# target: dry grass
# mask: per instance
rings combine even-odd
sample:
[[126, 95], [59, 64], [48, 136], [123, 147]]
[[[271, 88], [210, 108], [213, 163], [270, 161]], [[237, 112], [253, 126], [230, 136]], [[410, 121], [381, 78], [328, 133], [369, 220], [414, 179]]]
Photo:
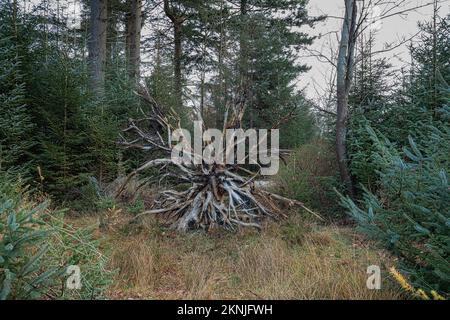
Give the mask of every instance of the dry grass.
[[[124, 231], [108, 235], [113, 254], [111, 264], [113, 268], [118, 269], [117, 279], [109, 294], [112, 299], [131, 299], [135, 298], [152, 299], [362, 299], [397, 299], [401, 297], [397, 289], [387, 279], [387, 266], [394, 264], [385, 253], [372, 248], [350, 230], [333, 226], [320, 226], [305, 222], [297, 216], [281, 223], [271, 223], [260, 233], [250, 230], [243, 230], [233, 234], [219, 231], [213, 235], [198, 232], [182, 235], [163, 229], [154, 219], [148, 219], [143, 228], [124, 234]], [[384, 276], [381, 290], [370, 290], [366, 288], [366, 267], [373, 264], [380, 265]]]

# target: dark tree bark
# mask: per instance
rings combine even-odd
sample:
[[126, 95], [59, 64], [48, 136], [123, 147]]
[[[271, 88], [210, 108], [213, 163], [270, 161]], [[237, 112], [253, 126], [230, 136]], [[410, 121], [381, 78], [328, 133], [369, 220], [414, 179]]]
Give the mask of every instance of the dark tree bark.
[[106, 52], [106, 64], [108, 68], [111, 66], [114, 58], [114, 43], [116, 39], [117, 35], [116, 20], [115, 22], [114, 15], [114, 0], [109, 0], [108, 3], [107, 8], [108, 24], [107, 29]]
[[356, 39], [356, 27], [357, 9], [356, 0], [345, 0], [345, 6], [346, 10], [342, 28], [337, 65], [337, 111], [336, 134], [336, 149], [337, 157], [341, 180], [345, 185], [350, 196], [354, 198], [354, 189], [348, 165], [347, 152], [347, 136], [348, 108], [348, 102], [350, 90], [352, 82], [352, 77], [354, 66], [354, 54]]
[[[239, 58], [239, 82], [240, 86], [239, 91], [241, 102], [241, 104], [247, 106], [249, 98], [249, 75], [248, 77], [249, 69], [248, 44], [247, 43], [248, 40], [247, 25], [248, 4], [247, 0], [240, 0], [240, 32], [239, 43], [240, 47]], [[250, 111], [249, 115], [250, 119], [250, 126], [252, 126], [252, 120], [253, 116], [251, 110]]]
[[88, 46], [89, 46], [89, 64], [91, 80], [91, 87], [93, 91], [98, 97], [102, 97], [104, 93], [105, 71], [106, 53], [107, 23], [107, 0], [90, 0], [90, 34]]
[[202, 70], [200, 78], [201, 78], [200, 87], [200, 115], [202, 118], [203, 120], [205, 113], [204, 109], [205, 101], [205, 79], [206, 75], [204, 70]]
[[181, 64], [182, 54], [182, 43], [181, 24], [177, 21], [174, 25], [174, 82], [175, 92], [177, 99], [177, 105], [180, 106], [182, 105], [182, 73], [181, 68], [182, 68]]
[[224, 121], [223, 116], [226, 108], [227, 102], [227, 82], [225, 78], [226, 73], [225, 71], [226, 69], [225, 64], [227, 49], [226, 31], [225, 30], [226, 17], [223, 16], [223, 10], [225, 7], [225, 2], [226, 1], [222, 0], [220, 6], [220, 13], [221, 11], [219, 26], [220, 31], [219, 34], [219, 45], [217, 49], [218, 63], [219, 70], [218, 81], [218, 103], [216, 115], [216, 127], [220, 128]]
[[129, 77], [137, 81], [139, 80], [140, 72], [140, 42], [141, 38], [142, 16], [142, 0], [128, 0], [127, 3], [126, 26], [126, 43], [127, 65]]
[[117, 58], [118, 54], [116, 46], [117, 46], [119, 33], [118, 30], [118, 26], [121, 22], [119, 18], [121, 14], [125, 9], [123, 3], [122, 5], [121, 0], [108, 0], [107, 7], [107, 16], [108, 20], [106, 45], [107, 47], [106, 60], [107, 58], [106, 65], [108, 70], [114, 63], [114, 60]]
[[170, 0], [164, 0], [164, 11], [166, 15], [171, 21], [173, 25], [174, 39], [174, 53], [173, 57], [174, 71], [174, 89], [176, 102], [176, 106], [181, 109], [182, 105], [182, 56], [183, 52], [182, 45], [182, 26], [186, 19], [186, 17], [175, 10], [170, 4]]

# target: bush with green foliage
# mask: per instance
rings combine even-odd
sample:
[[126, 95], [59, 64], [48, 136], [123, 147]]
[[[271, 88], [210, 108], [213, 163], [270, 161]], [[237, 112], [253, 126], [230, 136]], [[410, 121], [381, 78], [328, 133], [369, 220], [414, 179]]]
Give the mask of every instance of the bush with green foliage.
[[81, 108], [86, 101], [83, 92], [83, 75], [76, 71], [79, 65], [59, 52], [47, 56], [47, 61], [36, 61], [31, 67], [33, 71], [29, 79], [29, 87], [27, 91], [29, 96], [33, 122], [36, 126], [36, 138], [39, 143], [36, 147], [34, 156], [36, 163], [40, 166], [44, 179], [44, 190], [64, 200], [71, 200], [78, 196], [76, 191], [82, 183], [81, 175], [90, 173], [94, 160], [88, 155], [88, 147], [91, 143], [89, 128]]
[[376, 172], [377, 168], [372, 157], [374, 149], [372, 141], [366, 129], [367, 126], [372, 122], [363, 115], [359, 114], [354, 114], [351, 120], [351, 126], [348, 149], [351, 174], [357, 179], [358, 183], [364, 185], [367, 189], [372, 190], [377, 186], [377, 177]]
[[[139, 99], [135, 93], [135, 84], [127, 77], [125, 65], [118, 62], [108, 66], [105, 97], [99, 101], [89, 94], [89, 81], [87, 63], [83, 53], [85, 49], [85, 35], [77, 30], [68, 29], [63, 18], [60, 14], [50, 11], [41, 16], [38, 11], [28, 12], [14, 1], [0, 0], [0, 57], [0, 170], [7, 171], [19, 168], [23, 177], [36, 179], [42, 190], [60, 203], [70, 201], [70, 205], [82, 203], [86, 208], [93, 201], [84, 197], [83, 192], [89, 183], [89, 177], [95, 176], [100, 184], [109, 182], [116, 178], [123, 158], [125, 170], [128, 166], [128, 160], [137, 158], [136, 154], [131, 152], [122, 153], [117, 146], [118, 133], [128, 118], [136, 114], [140, 105]], [[38, 176], [36, 170], [37, 166], [40, 171]], [[135, 167], [134, 162], [128, 167]]]
[[13, 13], [10, 7], [4, 7], [0, 12], [0, 20], [1, 24], [0, 33], [0, 139], [0, 171], [10, 170], [14, 168], [18, 169], [20, 166], [20, 173], [28, 175], [31, 167], [30, 158], [30, 150], [34, 143], [32, 135], [33, 124], [28, 113], [28, 108], [26, 104], [25, 84], [21, 68], [22, 60], [17, 36], [14, 32], [14, 24]]
[[310, 143], [313, 139], [317, 137], [318, 130], [316, 125], [314, 116], [310, 110], [308, 105], [302, 105], [297, 112], [292, 115], [287, 122], [282, 124], [279, 129], [280, 137], [279, 143], [281, 148], [292, 149], [297, 148], [305, 144]]
[[[380, 104], [381, 99], [374, 99], [364, 104], [354, 106], [350, 125], [349, 140], [350, 167], [355, 180], [361, 185], [362, 199], [360, 203], [348, 198], [342, 198], [342, 204], [357, 222], [360, 229], [372, 238], [378, 240], [400, 257], [403, 271], [409, 275], [413, 285], [428, 291], [435, 290], [446, 295], [450, 288], [450, 265], [449, 261], [450, 243], [450, 187], [448, 179], [450, 174], [450, 57], [449, 16], [442, 18], [436, 17], [436, 26], [433, 22], [420, 24], [421, 32], [417, 41], [411, 47], [411, 55], [414, 62], [409, 75], [402, 75], [403, 83], [397, 93]], [[369, 95], [390, 82], [379, 78], [384, 83], [377, 86]], [[356, 94], [352, 102], [360, 103]]]
[[349, 198], [342, 198], [342, 204], [357, 222], [360, 230], [375, 239], [379, 241], [401, 257], [401, 264], [403, 271], [407, 273], [416, 287], [429, 291], [434, 290], [444, 294], [448, 294], [450, 287], [450, 185], [449, 181], [450, 167], [450, 127], [445, 125], [440, 128], [434, 126], [426, 128], [429, 134], [419, 137], [409, 137], [409, 147], [400, 150], [381, 135], [368, 128], [369, 133], [375, 146], [374, 161], [379, 167], [378, 172], [380, 187], [376, 195], [366, 190], [360, 207]]
[[[366, 129], [368, 125], [388, 138], [393, 145], [402, 146], [408, 143], [408, 135], [417, 136], [423, 134], [424, 129], [440, 121], [444, 121], [444, 114], [441, 110], [449, 107], [450, 95], [450, 30], [449, 26], [450, 16], [441, 18], [436, 16], [436, 27], [432, 21], [419, 24], [421, 30], [416, 41], [410, 47], [413, 64], [408, 72], [404, 71], [396, 78], [391, 66], [383, 59], [374, 59], [370, 53], [361, 53], [360, 62], [356, 68], [355, 83], [350, 96], [351, 114], [349, 125], [348, 142], [349, 166], [357, 186], [362, 184], [371, 191], [376, 191], [377, 185], [376, 165], [371, 158], [374, 150], [371, 138]], [[370, 41], [366, 45], [366, 49], [372, 46]]]
[[94, 231], [98, 229], [97, 224], [85, 227], [74, 226], [67, 222], [62, 212], [61, 214], [54, 214], [49, 217], [48, 222], [51, 225], [54, 232], [49, 240], [49, 252], [48, 257], [45, 262], [46, 265], [55, 266], [63, 264], [67, 266], [74, 265], [80, 267], [81, 285], [81, 289], [69, 289], [65, 286], [60, 286], [57, 291], [58, 292], [57, 299], [104, 299], [107, 288], [111, 285], [115, 272], [108, 267], [109, 259], [108, 248], [100, 248], [102, 241], [94, 237]]
[[[90, 299], [101, 298], [112, 280], [113, 272], [107, 268], [108, 257], [99, 251], [99, 240], [93, 239], [93, 230], [98, 226], [75, 228], [64, 222], [64, 212], [51, 210], [46, 202], [36, 203], [30, 200], [30, 195], [18, 184], [11, 184], [12, 177], [2, 173], [0, 177], [0, 299], [35, 299], [39, 298], [56, 299]], [[81, 289], [73, 290], [66, 289], [66, 266], [75, 265], [80, 266], [81, 274]]]
[[317, 140], [299, 147], [294, 152], [287, 160], [287, 165], [281, 165], [279, 173], [275, 178], [276, 187], [281, 193], [287, 197], [301, 201], [318, 211], [333, 216], [338, 212], [337, 208], [338, 200], [332, 189], [338, 185], [335, 155], [331, 145], [325, 141], [321, 140]]
[[51, 229], [44, 222], [41, 216], [46, 209], [45, 203], [36, 206], [25, 201], [16, 190], [18, 186], [3, 182], [3, 177], [0, 181], [0, 299], [15, 299], [38, 298], [45, 294], [61, 274], [61, 268], [46, 266], [42, 261], [49, 248], [47, 242], [50, 237]]

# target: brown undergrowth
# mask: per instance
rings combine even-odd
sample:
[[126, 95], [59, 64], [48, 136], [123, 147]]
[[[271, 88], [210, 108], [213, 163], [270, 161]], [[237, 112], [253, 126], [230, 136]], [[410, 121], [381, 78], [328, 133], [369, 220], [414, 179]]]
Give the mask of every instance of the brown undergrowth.
[[[148, 217], [139, 225], [129, 225], [124, 218], [121, 224], [102, 232], [98, 235], [106, 238], [106, 244], [112, 251], [110, 267], [117, 270], [116, 278], [108, 293], [110, 299], [397, 299], [401, 297], [397, 286], [392, 283], [387, 274], [387, 268], [395, 263], [385, 252], [374, 249], [372, 245], [349, 229], [331, 225], [318, 225], [314, 222], [308, 222], [297, 213], [292, 213], [289, 219], [279, 222], [267, 222], [262, 231], [245, 229], [234, 233], [217, 230], [210, 234], [200, 231], [182, 234], [166, 229], [154, 218]], [[382, 290], [369, 290], [366, 286], [367, 275], [366, 270], [369, 265], [379, 265], [382, 270]]]

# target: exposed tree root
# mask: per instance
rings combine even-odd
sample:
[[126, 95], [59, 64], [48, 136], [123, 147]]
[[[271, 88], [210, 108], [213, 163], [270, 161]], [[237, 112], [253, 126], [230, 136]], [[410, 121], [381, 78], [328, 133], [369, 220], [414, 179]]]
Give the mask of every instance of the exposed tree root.
[[[158, 167], [161, 173], [161, 179], [166, 179], [174, 185], [185, 184], [190, 186], [179, 192], [173, 188], [161, 191], [150, 210], [137, 214], [135, 220], [145, 215], [162, 215], [170, 221], [173, 227], [180, 231], [198, 228], [208, 229], [220, 227], [232, 230], [240, 226], [247, 227], [261, 228], [261, 221], [267, 217], [275, 219], [285, 216], [280, 208], [280, 204], [284, 203], [290, 206], [298, 206], [319, 217], [316, 213], [305, 207], [303, 203], [280, 196], [258, 188], [254, 183], [260, 172], [254, 173], [240, 165], [206, 164], [196, 165], [189, 163], [178, 163], [167, 157], [171, 153], [172, 148], [169, 134], [175, 129], [164, 115], [161, 109], [146, 92], [139, 93], [152, 107], [152, 115], [139, 120], [130, 119], [129, 127], [124, 130], [124, 135], [131, 135], [133, 140], [129, 141], [123, 136], [120, 144], [126, 148], [138, 148], [145, 151], [157, 150], [163, 153], [166, 157], [149, 160], [129, 175], [122, 186], [117, 192], [116, 197], [120, 195], [131, 178], [152, 167]], [[223, 127], [231, 127], [240, 121], [243, 114], [242, 110], [236, 110], [230, 124]], [[146, 124], [147, 131], [142, 130], [138, 125], [146, 120], [150, 125]]]

